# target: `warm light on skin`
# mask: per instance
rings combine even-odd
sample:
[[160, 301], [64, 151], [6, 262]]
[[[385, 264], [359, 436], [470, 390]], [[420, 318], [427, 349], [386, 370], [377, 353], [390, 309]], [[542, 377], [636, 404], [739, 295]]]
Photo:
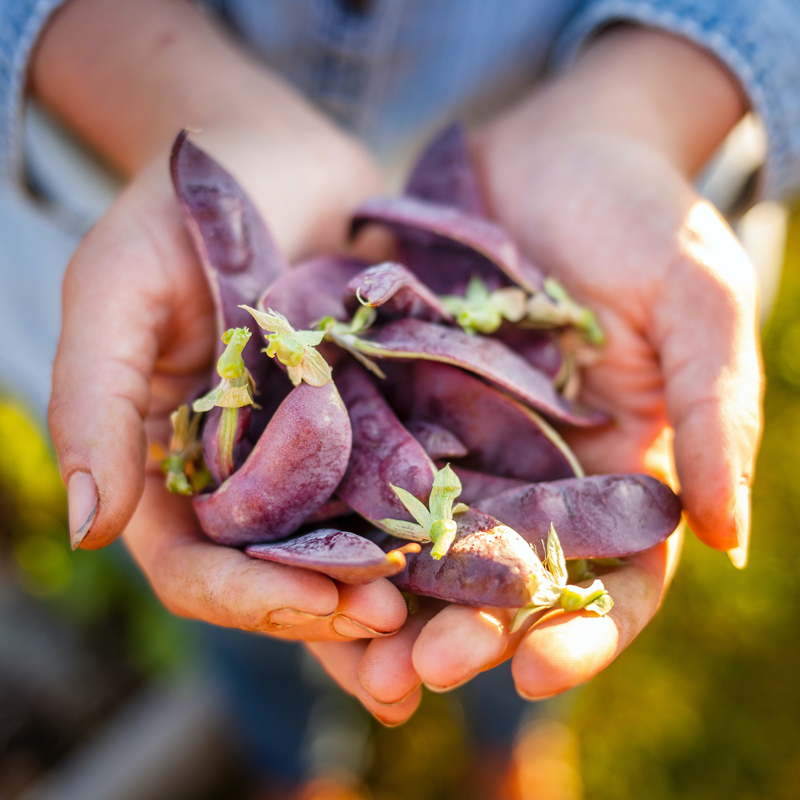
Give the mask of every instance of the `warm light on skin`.
[[678, 235], [680, 248], [683, 254], [715, 277], [724, 278], [724, 283], [732, 288], [754, 287], [754, 267], [728, 226], [714, 207], [705, 200], [699, 199], [691, 206]]

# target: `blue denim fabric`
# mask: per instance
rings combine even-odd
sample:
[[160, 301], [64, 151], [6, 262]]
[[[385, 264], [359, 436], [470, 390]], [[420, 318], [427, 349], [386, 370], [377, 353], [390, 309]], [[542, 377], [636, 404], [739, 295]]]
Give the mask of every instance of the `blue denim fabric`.
[[[367, 13], [354, 13], [340, 0], [204, 0], [250, 48], [335, 119], [368, 142], [385, 158], [420, 140], [446, 120], [494, 105], [542, 75], [555, 47], [555, 62], [564, 65], [592, 33], [617, 20], [633, 21], [675, 32], [710, 50], [730, 68], [764, 122], [769, 138], [768, 160], [762, 179], [762, 195], [787, 196], [800, 185], [800, 8], [793, 0], [557, 0], [542, 2], [520, 0], [375, 0]], [[52, 11], [64, 0], [0, 0], [0, 179], [18, 177], [21, 151], [20, 120], [25, 69], [33, 44]]]
[[591, 0], [584, 4], [561, 35], [555, 49], [554, 62], [562, 66], [574, 56], [585, 41], [603, 27], [618, 21], [635, 22], [672, 32], [695, 42], [715, 55], [737, 78], [754, 111], [760, 116], [766, 128], [769, 146], [766, 162], [760, 176], [759, 196], [771, 198], [785, 198], [797, 193], [800, 183], [800, 2], [789, 0]]
[[54, 10], [66, 0], [0, 0], [0, 181], [18, 181], [21, 175], [22, 127], [21, 123], [26, 74], [31, 52], [45, 24]]
[[510, 91], [531, 83], [544, 71], [552, 44], [578, 6], [579, 0], [539, 2], [517, 0], [375, 0], [367, 13], [349, 12], [344, 3], [333, 0], [273, 0], [267, 3], [250, 0], [206, 0], [254, 51], [335, 119], [372, 145], [383, 157], [478, 105], [494, 104]]

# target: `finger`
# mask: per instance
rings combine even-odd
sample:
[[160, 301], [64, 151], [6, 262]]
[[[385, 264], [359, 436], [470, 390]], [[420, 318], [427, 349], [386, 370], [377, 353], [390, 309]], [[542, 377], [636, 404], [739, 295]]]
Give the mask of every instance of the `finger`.
[[322, 574], [250, 558], [237, 549], [217, 545], [206, 539], [198, 529], [191, 503], [182, 497], [165, 492], [162, 476], [150, 475], [147, 480], [143, 499], [125, 535], [126, 543], [166, 607], [177, 614], [224, 626], [269, 632], [288, 639], [341, 641], [346, 638], [365, 638], [388, 635], [401, 627], [406, 617], [406, 605], [397, 588], [385, 579], [356, 587], [339, 585]]
[[[167, 338], [178, 350], [190, 333], [175, 323], [172, 307], [186, 294], [201, 299], [207, 295], [199, 269], [188, 263], [192, 259], [174, 204], [165, 202], [162, 208], [140, 209], [141, 199], [136, 194], [123, 196], [111, 214], [88, 235], [68, 267], [63, 290], [63, 327], [55, 363], [49, 421], [69, 499], [71, 544], [90, 549], [104, 546], [121, 533], [133, 513], [142, 491], [146, 448], [143, 421], [150, 405], [150, 378]], [[199, 367], [195, 357], [187, 357], [177, 370], [191, 373]], [[196, 301], [192, 317], [203, 319], [203, 303]], [[182, 265], [181, 289], [176, 289], [172, 278]]]
[[476, 608], [452, 604], [441, 611], [424, 627], [413, 647], [412, 658], [414, 667], [421, 680], [431, 691], [440, 692], [450, 691], [466, 683], [479, 673], [504, 660], [511, 641], [508, 630], [514, 612], [501, 609]]
[[361, 661], [359, 669], [359, 677], [361, 685], [376, 701], [384, 705], [394, 705], [401, 702], [419, 688], [421, 680], [412, 663], [412, 650], [419, 633], [435, 613], [441, 608], [441, 604], [426, 604], [416, 613], [410, 615], [401, 630], [393, 636], [374, 640], [370, 642]]
[[333, 581], [321, 574], [253, 559], [236, 549], [217, 545], [209, 541], [198, 531], [190, 501], [180, 496], [168, 494], [161, 484], [162, 478], [149, 475], [142, 501], [125, 535], [126, 544], [148, 578], [161, 601], [173, 613], [219, 625], [255, 631], [275, 632], [323, 619], [326, 630], [330, 628], [329, 620], [337, 610], [339, 594]]
[[404, 722], [412, 715], [419, 705], [422, 695], [421, 688], [417, 689], [399, 703], [387, 705], [379, 703], [365, 690], [359, 679], [359, 665], [369, 644], [362, 641], [352, 642], [316, 642], [307, 645], [309, 649], [318, 659], [328, 674], [346, 691], [357, 698], [371, 714], [386, 726], [393, 727]]
[[293, 607], [286, 607], [270, 612], [269, 621], [287, 626], [279, 631], [274, 631], [280, 638], [307, 641], [348, 641], [354, 639], [367, 639], [391, 637], [402, 627], [406, 617], [406, 604], [397, 588], [386, 579], [380, 579], [361, 586], [349, 586], [337, 583], [339, 597], [336, 609], [331, 614], [316, 614]]
[[377, 636], [388, 636], [398, 631], [406, 621], [407, 607], [399, 589], [386, 579], [382, 578], [360, 586], [351, 586], [338, 583], [339, 601], [337, 612], [331, 622], [334, 633], [345, 638], [369, 638]]
[[527, 699], [543, 699], [562, 692], [586, 681], [607, 667], [647, 624], [658, 608], [677, 561], [682, 535], [678, 533], [654, 550], [632, 557], [627, 565], [603, 576], [603, 582], [615, 602], [610, 614], [602, 617], [589, 612], [569, 613], [558, 611], [548, 613], [530, 629], [519, 644], [512, 661], [512, 672], [518, 692]]
[[653, 342], [660, 355], [664, 376], [667, 417], [675, 432], [675, 459], [686, 518], [693, 532], [708, 544], [719, 549], [742, 548], [731, 557], [738, 566], [744, 566], [749, 535], [749, 491], [760, 433], [760, 403], [762, 387], [756, 320], [756, 293], [754, 272], [749, 260], [728, 229], [708, 204], [697, 203], [685, 222], [683, 251], [674, 264], [660, 290], [651, 327]]

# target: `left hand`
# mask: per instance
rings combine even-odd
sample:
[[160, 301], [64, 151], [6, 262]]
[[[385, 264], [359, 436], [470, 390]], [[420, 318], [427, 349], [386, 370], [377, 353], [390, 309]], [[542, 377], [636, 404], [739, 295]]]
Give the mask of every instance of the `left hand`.
[[[531, 258], [560, 280], [574, 297], [594, 310], [608, 337], [601, 362], [585, 371], [582, 399], [612, 414], [616, 424], [602, 431], [571, 433], [568, 438], [588, 473], [648, 471], [669, 480], [672, 448], [686, 518], [694, 533], [711, 547], [731, 551], [731, 560], [743, 566], [749, 533], [749, 489], [760, 431], [761, 376], [757, 338], [755, 274], [745, 254], [717, 212], [694, 193], [690, 177], [743, 110], [735, 87], [720, 65], [684, 41], [641, 29], [616, 29], [597, 40], [568, 75], [478, 133], [474, 145], [492, 215], [511, 231]], [[587, 680], [609, 665], [655, 615], [677, 563], [681, 538], [679, 533], [658, 548], [633, 557], [602, 579], [616, 603], [609, 616], [552, 611], [527, 631], [508, 634], [513, 611], [449, 605], [430, 619], [411, 617], [402, 632], [391, 638], [366, 642], [312, 644], [313, 649], [349, 651], [352, 668], [338, 679], [352, 692], [385, 703], [399, 702], [423, 683], [436, 692], [452, 689], [510, 657], [518, 693], [529, 699], [543, 699]], [[658, 115], [670, 107], [664, 96], [699, 117], [684, 130]], [[695, 82], [682, 87], [701, 96], [676, 94], [673, 82], [682, 80], [681, 62]], [[658, 70], [649, 61], [633, 70], [638, 59], [666, 58]], [[623, 75], [630, 85], [605, 84]]]

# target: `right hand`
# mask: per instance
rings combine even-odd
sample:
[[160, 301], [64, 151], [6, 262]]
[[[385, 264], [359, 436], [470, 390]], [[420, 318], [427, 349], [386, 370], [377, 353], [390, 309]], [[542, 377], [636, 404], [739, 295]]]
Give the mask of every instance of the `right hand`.
[[[185, 230], [168, 175], [168, 158], [165, 152], [133, 180], [105, 217], [88, 234], [69, 265], [64, 282], [62, 333], [55, 362], [50, 424], [65, 483], [69, 486], [70, 528], [73, 544], [90, 550], [107, 545], [125, 530], [125, 542], [166, 608], [180, 615], [230, 627], [266, 632], [281, 638], [338, 641], [384, 635], [402, 627], [407, 607], [397, 589], [385, 579], [362, 587], [341, 587], [322, 574], [251, 559], [239, 550], [214, 544], [201, 533], [188, 499], [167, 493], [159, 466], [146, 464], [148, 442], [169, 440], [169, 414], [209, 377], [216, 337], [214, 310], [206, 280]], [[348, 181], [332, 202], [312, 192], [303, 195], [301, 181], [294, 182], [292, 194], [281, 185], [279, 156], [262, 145], [256, 136], [228, 131], [209, 131], [193, 138], [239, 178], [261, 211], [269, 218], [278, 244], [290, 258], [342, 248], [348, 214], [363, 197], [380, 191], [380, 176], [366, 154], [345, 152], [352, 162]], [[399, 710], [379, 711], [388, 720]], [[321, 159], [331, 155], [318, 148]]]

